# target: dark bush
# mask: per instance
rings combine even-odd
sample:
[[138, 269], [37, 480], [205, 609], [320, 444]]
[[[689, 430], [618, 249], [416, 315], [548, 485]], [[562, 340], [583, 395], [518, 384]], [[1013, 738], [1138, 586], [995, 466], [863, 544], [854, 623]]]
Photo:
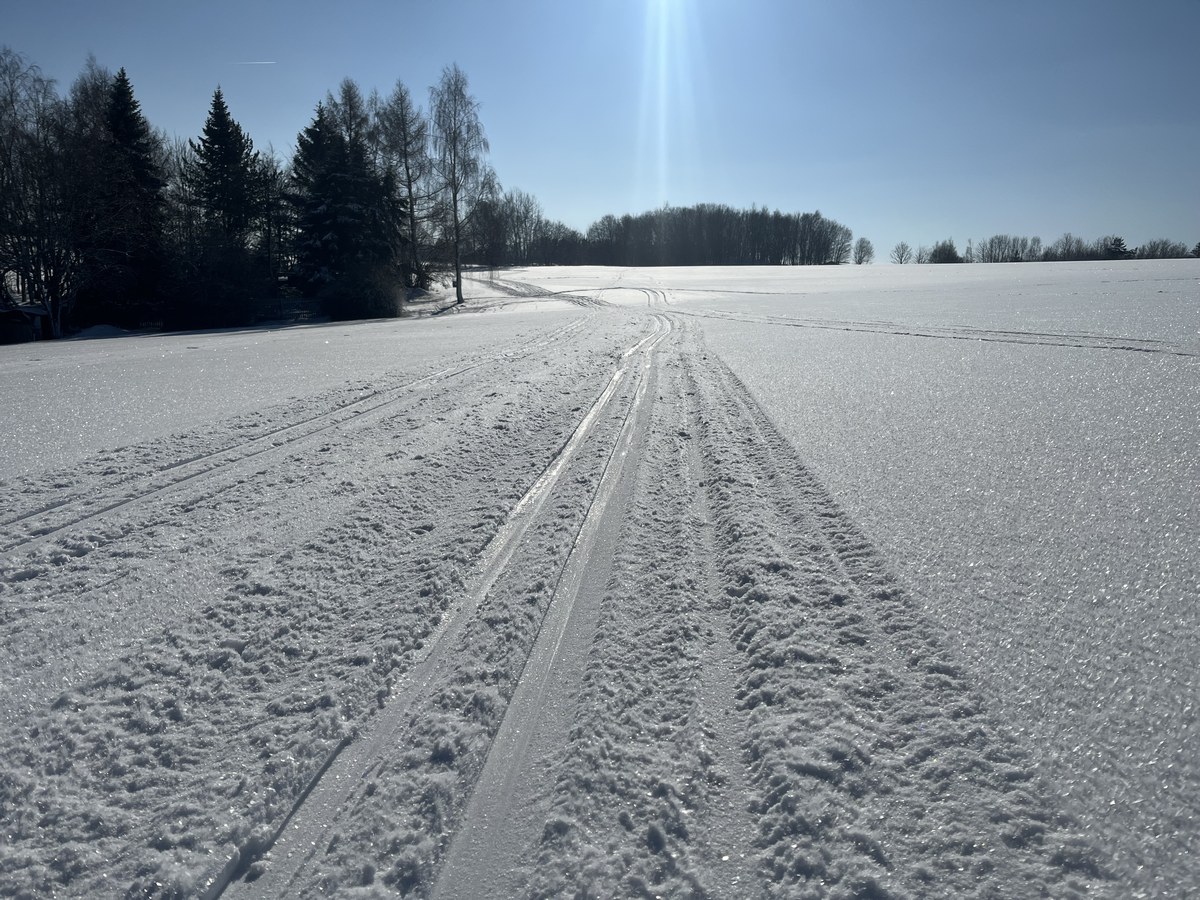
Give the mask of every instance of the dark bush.
[[318, 294], [324, 313], [334, 320], [341, 320], [397, 317], [401, 311], [404, 288], [401, 279], [386, 266], [349, 273], [326, 285]]

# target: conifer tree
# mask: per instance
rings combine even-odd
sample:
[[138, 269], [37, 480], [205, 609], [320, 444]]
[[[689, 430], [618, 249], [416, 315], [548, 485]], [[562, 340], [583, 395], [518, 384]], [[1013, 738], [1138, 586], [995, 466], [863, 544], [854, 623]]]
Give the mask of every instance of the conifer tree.
[[269, 260], [256, 259], [250, 245], [265, 187], [265, 171], [250, 139], [231, 115], [219, 86], [215, 91], [200, 138], [178, 146], [173, 157], [172, 180], [175, 222], [173, 256], [173, 285], [164, 309], [164, 321], [170, 328], [221, 327], [251, 323], [260, 311], [261, 302], [270, 290]]
[[160, 139], [154, 135], [135, 98], [129, 78], [122, 67], [112, 81], [105, 112], [105, 142], [98, 154], [99, 190], [88, 200], [96, 208], [86, 217], [91, 231], [81, 236], [81, 251], [87, 256], [87, 287], [80, 293], [79, 304], [83, 324], [104, 321], [126, 326], [138, 326], [154, 318], [163, 271], [162, 231], [164, 216], [164, 180], [160, 162], [162, 151]]
[[1128, 249], [1122, 236], [1109, 236], [1101, 239], [1102, 254], [1103, 258], [1110, 259], [1124, 259], [1132, 257], [1134, 253]]
[[343, 204], [341, 215], [344, 230], [350, 240], [351, 255], [347, 262], [360, 272], [379, 266], [387, 266], [394, 258], [398, 225], [395, 206], [398, 196], [394, 175], [380, 163], [371, 141], [372, 128], [369, 107], [356, 83], [348, 77], [340, 84], [338, 96], [327, 95], [326, 106], [329, 118], [340, 134], [345, 151], [345, 166], [343, 170]]
[[132, 86], [123, 67], [115, 77], [110, 96], [107, 116], [111, 142], [110, 182], [114, 197], [113, 212], [119, 215], [118, 234], [132, 256], [144, 256], [156, 245], [163, 214], [163, 190], [165, 183], [159, 162], [160, 147], [133, 93]]
[[199, 141], [190, 141], [195, 160], [190, 174], [196, 194], [201, 204], [203, 218], [208, 227], [225, 238], [240, 243], [244, 241], [256, 211], [256, 174], [258, 156], [249, 137], [231, 116], [219, 86], [214, 93], [209, 113]]
[[932, 263], [950, 264], [951, 263], [962, 263], [963, 259], [958, 252], [954, 243], [953, 239], [946, 239], [935, 244], [933, 248], [929, 251], [927, 262]]
[[298, 286], [307, 296], [314, 296], [325, 286], [333, 282], [345, 269], [344, 258], [348, 252], [344, 220], [338, 215], [346, 201], [344, 186], [347, 157], [345, 142], [331, 120], [324, 104], [319, 102], [312, 122], [298, 135], [296, 152], [293, 158], [291, 177], [293, 190], [289, 198], [296, 211], [296, 267]]
[[399, 258], [401, 212], [395, 179], [377, 166], [368, 138], [366, 108], [352, 82], [344, 82], [339, 96], [318, 105], [313, 121], [298, 137], [291, 175], [293, 191], [290, 198], [296, 213], [296, 282], [305, 295], [320, 297], [327, 313], [337, 319], [394, 315], [399, 310], [400, 276], [396, 263]]

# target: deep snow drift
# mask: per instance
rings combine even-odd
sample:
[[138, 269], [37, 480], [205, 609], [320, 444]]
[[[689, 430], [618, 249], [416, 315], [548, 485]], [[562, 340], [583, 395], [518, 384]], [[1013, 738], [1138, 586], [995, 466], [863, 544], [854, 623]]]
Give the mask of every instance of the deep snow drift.
[[1199, 888], [1195, 745], [1200, 447], [1200, 263], [761, 270], [532, 269], [479, 277], [466, 310], [435, 319], [5, 347], [0, 582], [4, 735], [0, 739], [0, 894], [453, 896], [473, 884], [500, 895], [829, 896], [1177, 896]]

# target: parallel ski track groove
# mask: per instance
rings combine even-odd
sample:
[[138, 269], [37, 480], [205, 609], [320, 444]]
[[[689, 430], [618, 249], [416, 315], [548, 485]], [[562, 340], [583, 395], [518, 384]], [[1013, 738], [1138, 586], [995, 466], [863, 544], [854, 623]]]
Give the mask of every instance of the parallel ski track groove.
[[647, 305], [652, 308], [666, 306], [670, 306], [671, 302], [666, 291], [660, 289], [650, 288], [640, 288], [638, 290], [646, 295], [647, 301]]
[[[478, 868], [469, 857], [494, 857], [506, 851], [496, 849], [494, 833], [484, 827], [480, 835], [473, 825], [495, 820], [503, 814], [520, 772], [529, 766], [529, 747], [540, 719], [536, 711], [545, 708], [546, 694], [559, 668], [558, 663], [582, 584], [584, 570], [596, 562], [592, 559], [600, 523], [628, 465], [637, 463], [628, 453], [636, 436], [634, 425], [646, 405], [654, 350], [673, 330], [669, 317], [655, 315], [655, 333], [624, 354], [625, 359], [642, 350], [645, 354], [636, 391], [625, 411], [618, 434], [607, 457], [594, 494], [574, 536], [571, 550], [554, 585], [552, 598], [491, 745], [487, 757], [469, 797], [463, 819], [446, 854], [431, 897], [449, 900], [478, 893], [462, 894], [463, 888], [478, 888]], [[526, 729], [521, 725], [532, 718], [532, 724]]]
[[[525, 495], [515, 505], [507, 521], [484, 550], [476, 573], [461, 601], [446, 611], [442, 621], [425, 642], [422, 653], [400, 679], [387, 706], [371, 723], [368, 735], [348, 746], [345, 742], [334, 748], [278, 827], [263, 844], [243, 848], [210, 876], [202, 900], [216, 900], [232, 887], [251, 864], [284, 840], [289, 827], [316, 796], [326, 809], [333, 808], [322, 832], [332, 827], [358, 781], [378, 766], [381, 748], [394, 742], [394, 736], [405, 727], [404, 719], [409, 709], [428, 689], [440, 672], [454, 663], [448, 654], [483, 600], [505, 570], [529, 527], [536, 520], [573, 455], [590, 435], [595, 424], [628, 373], [626, 360], [669, 334], [669, 324], [655, 316], [654, 330], [624, 351], [618, 367], [573, 432]], [[302, 876], [311, 853], [296, 861], [284, 875], [282, 861], [274, 862], [263, 877], [244, 892], [253, 896], [286, 896]], [[335, 763], [351, 771], [332, 778], [325, 777]], [[659, 330], [665, 322], [668, 331]]]
[[904, 325], [898, 323], [844, 320], [803, 319], [780, 316], [744, 314], [730, 311], [715, 310], [703, 312], [679, 310], [681, 314], [693, 317], [818, 330], [863, 332], [904, 337], [953, 340], [986, 343], [997, 343], [1160, 354], [1194, 358], [1200, 354], [1173, 346], [1166, 341], [1091, 334], [1027, 332], [983, 329], [969, 326], [947, 327]]
[[[216, 477], [240, 464], [264, 455], [282, 453], [334, 429], [349, 426], [363, 417], [387, 408], [410, 398], [414, 390], [468, 373], [498, 359], [526, 355], [581, 328], [584, 322], [576, 321], [522, 344], [500, 352], [481, 356], [472, 361], [432, 372], [398, 386], [373, 391], [364, 396], [296, 422], [275, 428], [248, 440], [161, 466], [152, 472], [135, 476], [142, 484], [141, 489], [130, 495], [78, 513], [67, 521], [34, 529], [27, 537], [0, 545], [0, 553], [10, 553], [41, 544], [57, 535], [115, 511], [137, 505], [195, 481]], [[46, 505], [0, 523], [0, 528], [10, 528], [72, 505], [85, 506], [90, 497], [83, 500], [70, 500]], [[182, 472], [164, 483], [145, 486], [147, 481]]]
[[[473, 277], [472, 280], [478, 284], [493, 288], [511, 297], [527, 299], [559, 299], [584, 308], [610, 307], [612, 305], [599, 297], [589, 297], [568, 290], [554, 291], [526, 282], [517, 281], [512, 279], [496, 278], [484, 279]], [[498, 305], [505, 305], [503, 300]]]

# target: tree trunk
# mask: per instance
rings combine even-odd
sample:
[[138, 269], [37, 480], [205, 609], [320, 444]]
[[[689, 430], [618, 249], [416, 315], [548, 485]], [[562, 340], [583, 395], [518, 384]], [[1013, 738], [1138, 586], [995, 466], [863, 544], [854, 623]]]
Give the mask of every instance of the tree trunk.
[[411, 189], [409, 192], [409, 220], [410, 250], [413, 272], [418, 281], [421, 282], [421, 271], [419, 257], [419, 249], [417, 243], [417, 232], [416, 213], [414, 208], [415, 202]]
[[462, 289], [461, 260], [460, 248], [461, 244], [461, 225], [458, 208], [458, 196], [452, 196], [452, 209], [454, 240], [454, 281], [456, 292], [456, 303], [461, 305], [464, 301]]

